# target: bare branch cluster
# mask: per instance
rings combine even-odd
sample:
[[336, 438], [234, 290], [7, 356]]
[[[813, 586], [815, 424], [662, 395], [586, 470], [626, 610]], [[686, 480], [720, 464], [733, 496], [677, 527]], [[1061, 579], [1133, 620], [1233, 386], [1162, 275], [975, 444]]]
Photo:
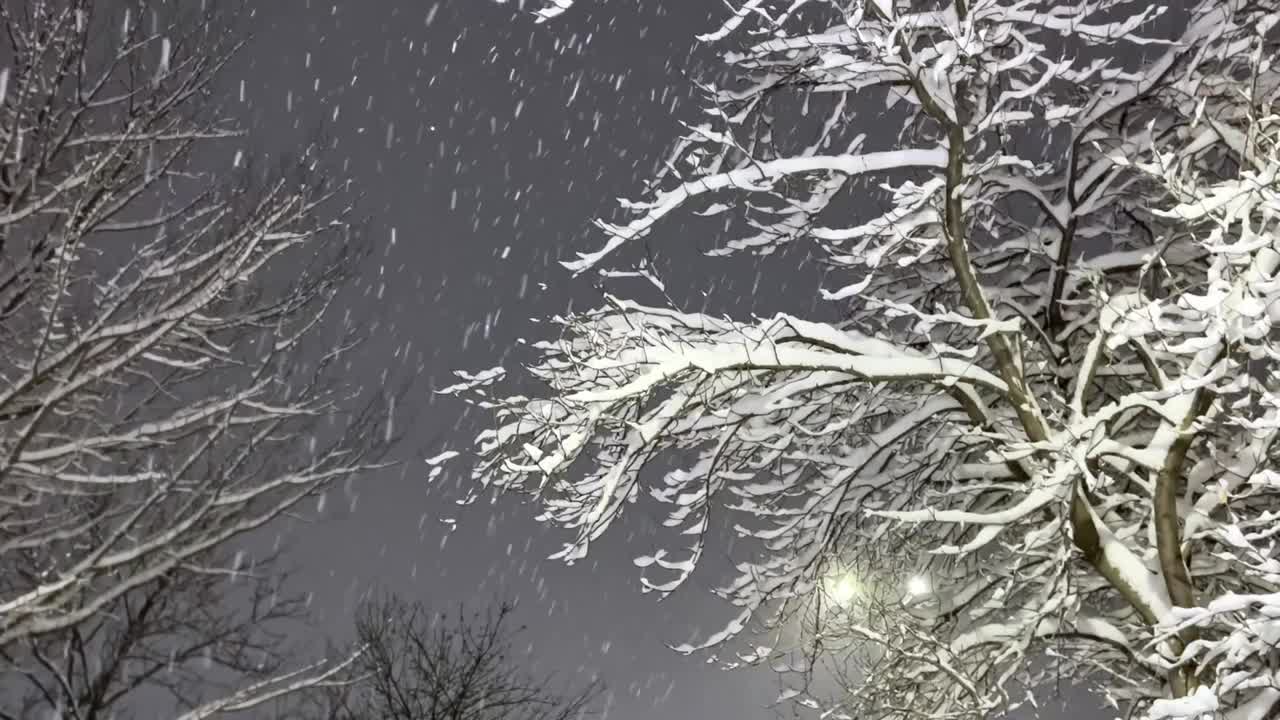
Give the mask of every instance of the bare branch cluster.
[[[375, 468], [386, 443], [375, 406], [362, 404], [342, 365], [356, 338], [328, 313], [362, 255], [338, 184], [324, 182], [313, 149], [278, 169], [256, 168], [236, 150], [237, 132], [217, 105], [219, 75], [239, 47], [239, 32], [228, 32], [227, 7], [203, 10], [166, 3], [28, 0], [0, 5], [0, 512], [0, 663], [7, 688], [0, 712], [11, 718], [56, 711], [63, 718], [90, 718], [123, 711], [135, 690], [164, 688], [188, 718], [200, 718], [251, 707], [341, 673], [351, 658], [287, 673], [275, 624], [300, 617], [302, 606], [281, 593], [270, 555], [246, 562], [239, 544], [329, 486]], [[211, 693], [225, 677], [226, 693]]]
[[388, 596], [364, 602], [358, 612], [356, 624], [357, 644], [364, 649], [354, 667], [359, 683], [339, 686], [325, 696], [323, 713], [304, 716], [313, 720], [322, 716], [326, 720], [579, 720], [587, 715], [600, 691], [595, 682], [574, 693], [556, 691], [551, 677], [537, 677], [519, 663], [528, 659], [513, 646], [523, 628], [512, 625], [513, 604], [503, 603], [483, 613], [458, 612], [455, 617], [428, 612], [423, 606]]

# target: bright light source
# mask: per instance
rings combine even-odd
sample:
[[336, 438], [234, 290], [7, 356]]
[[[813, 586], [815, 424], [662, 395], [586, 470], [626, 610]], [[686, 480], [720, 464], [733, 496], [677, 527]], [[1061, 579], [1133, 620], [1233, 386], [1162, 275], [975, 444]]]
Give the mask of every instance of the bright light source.
[[908, 596], [915, 597], [919, 597], [929, 594], [931, 587], [929, 580], [925, 576], [919, 575], [914, 575], [907, 580], [906, 589]]
[[827, 587], [827, 593], [833, 603], [841, 607], [849, 607], [859, 594], [860, 586], [856, 578], [851, 574], [846, 573], [830, 579], [825, 583]]

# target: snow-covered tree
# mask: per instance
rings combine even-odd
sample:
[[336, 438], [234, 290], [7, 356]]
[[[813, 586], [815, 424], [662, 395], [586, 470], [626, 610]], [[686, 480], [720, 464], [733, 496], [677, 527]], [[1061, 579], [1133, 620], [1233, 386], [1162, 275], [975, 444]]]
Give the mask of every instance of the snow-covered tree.
[[242, 542], [332, 486], [376, 465], [389, 437], [378, 425], [384, 403], [361, 402], [342, 365], [354, 339], [328, 311], [362, 255], [339, 184], [323, 182], [313, 151], [275, 168], [256, 168], [237, 150], [239, 134], [217, 105], [230, 85], [220, 75], [241, 43], [232, 8], [180, 3], [19, 0], [0, 4], [0, 679], [0, 717], [92, 718], [127, 714], [137, 694], [175, 699], [179, 716], [194, 719], [245, 709], [334, 678], [349, 665], [349, 657], [293, 670], [274, 623], [296, 617], [302, 605], [281, 594], [269, 566], [256, 565]]
[[[1210, 0], [1173, 8], [1132, 0], [737, 0], [727, 21], [699, 39], [724, 46], [722, 76], [643, 200], [625, 202], [626, 220], [600, 223], [604, 244], [566, 264], [575, 273], [597, 270], [644, 238], [659, 246], [665, 219], [681, 211], [725, 219], [716, 255], [774, 252], [791, 243], [808, 242], [839, 283], [818, 293], [841, 310], [835, 323], [783, 314], [760, 318], [715, 316], [611, 296], [602, 307], [555, 318], [560, 337], [535, 343], [529, 374], [546, 386], [546, 397], [503, 396], [498, 368], [449, 388], [495, 414], [496, 425], [479, 436], [476, 480], [540, 496], [546, 520], [575, 534], [558, 557], [577, 560], [641, 494], [668, 506], [669, 547], [638, 561], [646, 588], [666, 595], [680, 586], [706, 553], [712, 513], [731, 515], [737, 577], [717, 592], [739, 609], [723, 631], [681, 649], [713, 648], [758, 628], [775, 638], [738, 652], [741, 661], [786, 663], [795, 647], [821, 645], [860, 671], [832, 698], [795, 697], [835, 718], [982, 717], [1027, 704], [1050, 681], [1096, 688], [1115, 704], [1153, 717], [1265, 718], [1280, 714], [1280, 564], [1275, 551], [1280, 478], [1276, 473], [1280, 344], [1272, 327], [1280, 294], [1280, 203], [1274, 0]], [[793, 621], [817, 614], [826, 627], [796, 635]], [[656, 476], [643, 468], [663, 457], [680, 467]]]

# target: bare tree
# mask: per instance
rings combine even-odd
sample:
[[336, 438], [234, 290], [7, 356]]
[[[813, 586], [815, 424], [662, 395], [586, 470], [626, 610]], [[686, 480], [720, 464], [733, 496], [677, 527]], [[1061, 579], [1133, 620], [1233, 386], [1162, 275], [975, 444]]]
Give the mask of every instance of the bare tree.
[[299, 616], [300, 605], [281, 596], [270, 563], [249, 567], [242, 543], [329, 486], [374, 468], [391, 437], [378, 425], [381, 403], [365, 401], [343, 368], [356, 337], [328, 313], [363, 254], [340, 197], [346, 188], [323, 177], [315, 147], [273, 170], [258, 168], [243, 156], [238, 132], [218, 106], [217, 79], [240, 46], [233, 8], [196, 9], [207, 4], [70, 0], [22, 0], [0, 4], [0, 514], [0, 667], [6, 686], [0, 717], [34, 717], [42, 710], [70, 718], [121, 716], [136, 698], [158, 688], [169, 692], [184, 719], [257, 706], [287, 692], [334, 679], [351, 657], [286, 672], [273, 623]]
[[[536, 343], [528, 373], [545, 386], [540, 395], [496, 393], [503, 369], [468, 375], [453, 389], [494, 414], [494, 425], [477, 438], [476, 485], [528, 491], [543, 499], [543, 519], [572, 532], [560, 556], [579, 560], [633, 502], [648, 497], [665, 506], [673, 533], [659, 551], [637, 560], [646, 590], [673, 593], [695, 571], [716, 536], [713, 515], [735, 534], [736, 576], [716, 592], [737, 608], [723, 630], [679, 648], [686, 652], [721, 646], [752, 628], [770, 636], [742, 654], [748, 662], [787, 667], [797, 646], [837, 653], [850, 681], [832, 696], [786, 693], [826, 718], [984, 718], [1035, 702], [1035, 690], [1060, 683], [1101, 689], [1112, 703], [1153, 717], [1270, 719], [1280, 715], [1280, 564], [1276, 559], [1280, 386], [1280, 226], [1275, 0], [1212, 0], [1182, 4], [1171, 21], [1162, 5], [1130, 0], [737, 0], [725, 22], [699, 38], [722, 48], [723, 67], [671, 157], [617, 222], [601, 221], [602, 243], [565, 264], [570, 270], [626, 277], [605, 265], [661, 233], [681, 210], [715, 219], [679, 234], [705, 230], [719, 241], [711, 255], [770, 254], [803, 241], [826, 263], [835, 287], [812, 289], [834, 305], [826, 316], [731, 317], [613, 295], [600, 307], [556, 317], [559, 337]], [[663, 475], [643, 471], [658, 458], [683, 463]], [[808, 674], [814, 653], [792, 667]], [[824, 625], [796, 631], [810, 617]]]
[[332, 720], [572, 720], [586, 716], [600, 691], [596, 681], [575, 692], [559, 692], [552, 686], [552, 677], [537, 677], [521, 663], [529, 659], [512, 645], [524, 628], [511, 625], [512, 604], [504, 603], [484, 613], [467, 613], [460, 609], [454, 617], [427, 611], [422, 605], [387, 596], [362, 603], [356, 619], [356, 643], [364, 650], [354, 665], [358, 682], [341, 686], [321, 696], [323, 709], [299, 713], [300, 718]]
[[[306, 629], [307, 607], [303, 597], [287, 594], [287, 577], [274, 557], [265, 557], [232, 578], [222, 573], [170, 572], [114, 601], [108, 611], [64, 631], [31, 638], [5, 654], [6, 668], [5, 691], [13, 694], [0, 718], [37, 717], [55, 707], [63, 718], [127, 717], [131, 709], [146, 717], [148, 710], [175, 704], [189, 709], [236, 692], [242, 683], [261, 681], [289, 671], [289, 663], [298, 659], [288, 635]], [[201, 560], [211, 566], [216, 555]], [[227, 557], [224, 566], [232, 565], [234, 557]]]

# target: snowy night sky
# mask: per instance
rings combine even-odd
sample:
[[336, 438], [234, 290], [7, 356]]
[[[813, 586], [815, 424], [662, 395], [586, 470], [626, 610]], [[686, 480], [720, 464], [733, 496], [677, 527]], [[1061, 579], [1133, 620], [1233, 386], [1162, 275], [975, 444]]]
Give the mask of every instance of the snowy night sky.
[[[326, 521], [296, 529], [290, 536], [299, 589], [312, 592], [321, 630], [341, 636], [360, 594], [377, 585], [443, 610], [464, 601], [479, 609], [502, 597], [517, 598], [540, 671], [580, 683], [597, 671], [610, 690], [611, 719], [682, 718], [747, 720], [773, 717], [778, 684], [769, 671], [722, 671], [702, 657], [682, 657], [665, 647], [720, 629], [731, 610], [705, 590], [716, 582], [714, 556], [688, 586], [663, 602], [641, 592], [632, 558], [653, 551], [652, 520], [638, 512], [596, 547], [587, 561], [571, 567], [541, 559], [559, 547], [556, 534], [539, 530], [533, 507], [508, 498], [457, 508], [460, 465], [431, 484], [423, 459], [450, 448], [464, 451], [479, 426], [452, 398], [433, 398], [432, 390], [453, 382], [452, 369], [480, 370], [505, 362], [516, 337], [540, 337], [547, 329], [529, 320], [598, 300], [597, 278], [572, 276], [555, 262], [596, 244], [590, 220], [615, 213], [616, 197], [636, 197], [685, 120], [696, 118], [690, 69], [696, 33], [712, 29], [725, 10], [720, 0], [586, 2], [555, 24], [537, 25], [510, 6], [479, 0], [258, 0], [247, 25], [257, 34], [227, 78], [233, 111], [251, 132], [252, 150], [268, 154], [299, 147], [318, 136], [325, 138], [328, 161], [345, 169], [361, 197], [359, 211], [378, 250], [366, 279], [351, 295], [352, 316], [373, 335], [361, 354], [360, 381], [369, 385], [411, 382], [395, 428], [408, 438], [396, 455], [407, 463], [325, 500]], [[714, 238], [672, 225], [651, 244], [661, 276], [677, 302], [738, 315], [792, 310], [822, 318], [833, 310], [815, 307], [817, 275], [787, 258], [769, 260], [764, 282], [750, 260], [698, 259]], [[644, 293], [643, 280], [610, 280], [635, 293]]]

